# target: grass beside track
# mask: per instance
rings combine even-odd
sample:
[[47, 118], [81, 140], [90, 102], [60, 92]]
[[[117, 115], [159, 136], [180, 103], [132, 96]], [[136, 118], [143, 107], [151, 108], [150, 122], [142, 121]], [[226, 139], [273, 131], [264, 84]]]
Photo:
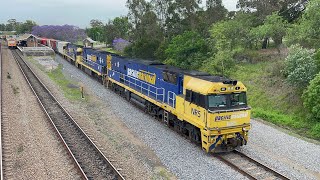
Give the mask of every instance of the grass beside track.
[[275, 61], [265, 61], [252, 64], [250, 63], [243, 63], [239, 64], [231, 75], [231, 77], [243, 82], [248, 87], [248, 98], [249, 104], [252, 108], [252, 113], [253, 117], [263, 119], [286, 129], [288, 129], [302, 136], [318, 140], [320, 140], [320, 123], [311, 120], [307, 110], [303, 107], [303, 103], [301, 97], [302, 92], [300, 92], [286, 83], [285, 78], [281, 76], [281, 71], [283, 64], [283, 60], [277, 60]]
[[71, 100], [79, 100], [81, 99], [81, 95], [80, 88], [72, 84], [74, 84], [74, 83], [65, 78], [64, 74], [62, 72], [62, 65], [59, 65], [58, 68], [48, 72], [47, 73], [50, 79], [54, 81], [57, 85], [59, 85], [62, 90], [63, 90], [64, 94], [65, 97]]
[[56, 83], [62, 90], [64, 94], [64, 96], [70, 100], [82, 100], [81, 95], [80, 89], [77, 84], [78, 83], [72, 82], [65, 77], [62, 71], [63, 66], [61, 65], [59, 65], [57, 69], [51, 70], [50, 71], [45, 69], [44, 67], [31, 57], [28, 57], [28, 60], [32, 62], [34, 64], [42, 71], [46, 73], [50, 79]]

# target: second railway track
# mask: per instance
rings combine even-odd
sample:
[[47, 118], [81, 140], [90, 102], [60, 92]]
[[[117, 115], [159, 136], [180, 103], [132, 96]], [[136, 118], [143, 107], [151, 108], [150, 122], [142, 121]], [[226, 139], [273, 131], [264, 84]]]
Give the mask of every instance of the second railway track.
[[40, 103], [55, 129], [56, 129], [59, 136], [63, 142], [70, 155], [75, 161], [75, 163], [78, 168], [84, 179], [125, 179], [106, 157], [97, 147], [90, 139], [61, 105], [45, 86], [33, 72], [28, 65], [24, 62], [23, 58], [19, 55], [18, 50], [12, 50], [12, 53], [20, 68], [33, 91], [37, 97], [39, 102]]
[[220, 154], [216, 157], [239, 172], [250, 179], [257, 180], [288, 180], [290, 179], [272, 169], [262, 164], [255, 160], [240, 152], [235, 150], [229, 153], [221, 154]]

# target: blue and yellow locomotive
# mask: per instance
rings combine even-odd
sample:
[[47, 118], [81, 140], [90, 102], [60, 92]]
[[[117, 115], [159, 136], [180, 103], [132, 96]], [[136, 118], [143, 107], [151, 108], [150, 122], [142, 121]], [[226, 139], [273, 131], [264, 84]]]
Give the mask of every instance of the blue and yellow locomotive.
[[77, 48], [76, 65], [80, 68], [104, 82], [110, 88], [128, 100], [142, 108], [148, 113], [161, 119], [166, 125], [187, 136], [194, 142], [201, 144], [204, 151], [209, 152], [223, 152], [230, 151], [239, 146], [246, 145], [248, 138], [248, 132], [250, 129], [250, 108], [247, 104], [246, 91], [246, 87], [240, 82], [223, 77], [210, 75], [199, 71], [189, 71], [170, 66], [157, 62], [127, 58], [106, 52], [96, 50], [89, 48]]

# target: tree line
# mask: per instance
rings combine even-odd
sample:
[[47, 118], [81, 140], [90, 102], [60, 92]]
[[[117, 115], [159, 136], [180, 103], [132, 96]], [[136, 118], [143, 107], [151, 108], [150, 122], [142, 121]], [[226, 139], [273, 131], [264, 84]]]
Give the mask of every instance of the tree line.
[[87, 34], [97, 40], [111, 44], [113, 39], [119, 37], [129, 40], [131, 44], [125, 50], [125, 56], [147, 59], [154, 59], [186, 69], [200, 69], [214, 74], [228, 76], [239, 63], [237, 57], [242, 56], [247, 57], [261, 49], [274, 48], [280, 53], [284, 48], [289, 47], [289, 55], [281, 65], [281, 74], [292, 87], [297, 88], [297, 94], [301, 96], [305, 106], [310, 110], [313, 118], [320, 120], [320, 108], [316, 108], [320, 102], [320, 73], [320, 53], [319, 49], [320, 31], [320, 0], [273, 0], [269, 1], [259, 0], [238, 0], [237, 5], [238, 11], [228, 11], [224, 6], [221, 0], [206, 0], [204, 8], [201, 0], [127, 0], [126, 5], [129, 11], [128, 15], [115, 18], [106, 23], [96, 20], [91, 20], [91, 28], [86, 29]]
[[4, 23], [0, 24], [0, 31], [16, 31], [17, 34], [31, 33], [32, 32], [32, 28], [37, 25], [36, 22], [35, 22], [31, 20], [27, 20], [24, 22], [19, 22], [15, 19], [10, 19], [6, 22], [8, 23]]
[[[202, 0], [153, 0], [149, 1], [143, 0], [127, 0], [126, 5], [129, 10], [128, 16], [117, 17], [105, 24], [97, 19], [90, 22], [91, 28], [86, 29], [87, 34], [95, 40], [104, 41], [108, 44], [111, 44], [114, 38], [119, 37], [130, 40], [133, 43], [126, 49], [125, 54], [132, 57], [161, 60], [185, 68], [199, 68], [206, 60], [218, 57], [214, 59], [230, 59], [223, 54], [232, 54], [230, 51], [245, 49], [252, 49], [267, 48], [271, 39], [278, 48], [282, 43], [283, 37], [287, 35], [287, 31], [295, 24], [305, 8], [307, 1], [297, 0], [275, 0], [271, 1], [255, 0], [239, 0], [237, 6], [240, 10], [229, 12], [224, 6], [221, 0], [206, 0], [205, 7], [202, 7]], [[221, 68], [217, 68], [221, 74]]]

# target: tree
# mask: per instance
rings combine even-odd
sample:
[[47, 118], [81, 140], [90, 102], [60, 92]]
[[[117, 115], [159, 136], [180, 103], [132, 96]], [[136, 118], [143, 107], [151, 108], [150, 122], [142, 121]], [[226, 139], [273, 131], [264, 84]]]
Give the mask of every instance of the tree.
[[127, 0], [127, 6], [129, 9], [129, 15], [128, 13], [129, 20], [132, 24], [131, 29], [131, 34], [130, 38], [133, 43], [125, 50], [126, 55], [141, 58], [155, 59], [155, 53], [159, 46], [163, 38], [163, 35], [161, 27], [159, 23], [158, 18], [155, 12], [154, 12], [152, 4], [143, 0]]
[[206, 11], [206, 15], [207, 25], [210, 25], [217, 22], [225, 19], [227, 15], [228, 11], [223, 5], [222, 2], [222, 0], [207, 0], [206, 2], [206, 6], [207, 10]]
[[285, 16], [286, 13], [289, 13], [288, 8], [296, 4], [301, 0], [267, 0], [269, 1], [263, 0], [238, 0], [238, 2], [237, 7], [246, 12], [252, 12], [259, 20], [261, 25], [266, 17], [266, 16], [270, 15], [274, 12], [278, 12]]
[[173, 38], [165, 52], [167, 56], [169, 58], [167, 62], [173, 65], [181, 67], [187, 69], [197, 69], [202, 66], [203, 61], [207, 58], [209, 50], [207, 43], [201, 36], [201, 35], [196, 32], [192, 31], [186, 31], [186, 32]]
[[15, 31], [17, 28], [17, 24], [18, 24], [16, 20], [17, 19], [10, 19], [7, 21], [6, 30], [7, 31]]
[[280, 16], [276, 13], [272, 13], [274, 14], [267, 16], [266, 21], [265, 19], [264, 24], [254, 29], [250, 32], [256, 34], [258, 37], [267, 38], [271, 37], [274, 41], [277, 48], [278, 46], [282, 44], [282, 40], [286, 33], [288, 26], [288, 24], [286, 20], [285, 20]]
[[319, 43], [320, 39], [320, 25], [319, 21], [320, 17], [320, 0], [311, 0], [301, 18], [296, 25], [295, 25], [290, 29], [288, 34], [289, 44], [299, 43], [305, 46], [309, 46], [311, 47], [318, 48], [320, 47]]
[[201, 68], [204, 70], [212, 74], [224, 76], [229, 76], [233, 69], [235, 65], [235, 61], [233, 57], [234, 52], [227, 50], [222, 50], [224, 51], [219, 51], [213, 56], [212, 56], [205, 62], [203, 67]]
[[55, 25], [46, 25], [44, 26], [37, 26], [33, 27], [32, 35], [33, 34], [42, 37], [50, 38], [59, 40], [66, 41], [74, 43], [80, 40], [81, 41], [85, 38], [87, 37], [84, 30], [78, 27], [70, 25], [57, 26]]
[[32, 32], [32, 28], [36, 26], [37, 26], [36, 22], [35, 22], [31, 20], [26, 20], [26, 21], [25, 23], [21, 23], [17, 30], [17, 33], [20, 34], [26, 33], [30, 33]]
[[0, 24], [0, 31], [6, 31], [6, 25], [4, 24]]
[[103, 27], [104, 25], [101, 21], [96, 19], [92, 19], [90, 22], [91, 27], [94, 28], [99, 27]]
[[240, 13], [233, 19], [218, 22], [213, 25], [210, 31], [212, 37], [215, 43], [215, 47], [220, 51], [221, 50], [225, 51], [226, 50], [231, 51], [235, 49], [236, 48], [251, 48], [254, 41], [253, 37], [250, 33], [251, 29], [256, 25], [256, 21], [254, 16], [252, 14], [248, 13]]
[[295, 86], [301, 89], [303, 89], [308, 86], [309, 82], [314, 78], [319, 71], [320, 67], [317, 61], [314, 57], [314, 51], [303, 48], [299, 45], [294, 45], [290, 47], [288, 56], [285, 61], [285, 65], [284, 74], [287, 78], [287, 80], [290, 84]]

